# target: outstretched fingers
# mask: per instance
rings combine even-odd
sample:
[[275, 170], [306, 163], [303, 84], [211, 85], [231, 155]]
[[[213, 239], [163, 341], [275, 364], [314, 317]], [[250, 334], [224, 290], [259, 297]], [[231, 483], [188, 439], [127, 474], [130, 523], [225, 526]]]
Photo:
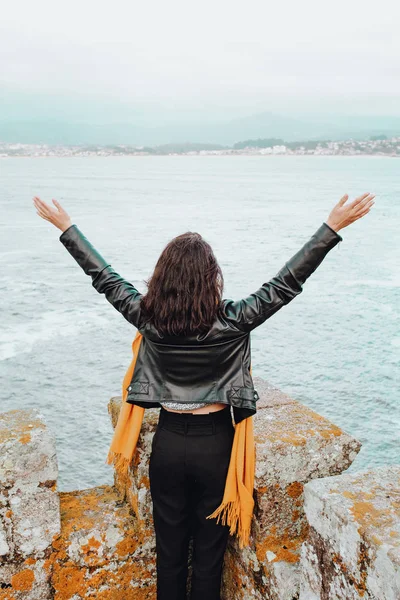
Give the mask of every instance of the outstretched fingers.
[[355, 208], [358, 208], [358, 205], [363, 204], [371, 194], [368, 192], [367, 192], [355, 198], [355, 200], [348, 206], [352, 209]]
[[38, 197], [36, 195], [33, 199], [33, 202], [36, 208], [37, 214], [42, 218], [51, 222], [53, 222], [54, 217], [55, 213], [55, 209], [54, 209], [48, 205]]
[[360, 210], [356, 212], [353, 216], [354, 221], [355, 220], [359, 219], [369, 213], [374, 203], [375, 202], [371, 200]]
[[63, 211], [65, 212], [61, 205], [57, 200], [53, 198], [52, 201], [56, 207], [60, 212]]
[[38, 197], [34, 197], [33, 200], [37, 213], [37, 214], [43, 218], [48, 219], [49, 215], [48, 216], [48, 211], [46, 205]]
[[369, 208], [359, 213], [353, 217], [353, 219], [354, 221], [359, 219], [361, 218], [370, 212], [370, 208]]
[[370, 209], [370, 208], [374, 203], [375, 194], [369, 194], [369, 195], [365, 197], [362, 201], [358, 203], [353, 211], [356, 215], [363, 213], [363, 212], [366, 208]]
[[36, 195], [33, 199], [33, 201], [37, 209], [41, 210], [44, 214], [51, 214], [51, 210], [49, 206], [43, 201], [38, 197]]

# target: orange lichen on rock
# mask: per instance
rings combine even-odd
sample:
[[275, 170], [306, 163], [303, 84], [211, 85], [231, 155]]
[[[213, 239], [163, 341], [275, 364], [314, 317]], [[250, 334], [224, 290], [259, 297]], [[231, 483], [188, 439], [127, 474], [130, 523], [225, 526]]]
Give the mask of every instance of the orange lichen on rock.
[[362, 530], [363, 529], [370, 525], [378, 527], [392, 521], [393, 516], [390, 509], [378, 509], [370, 502], [361, 502], [354, 502], [350, 510], [353, 514], [355, 519], [360, 525]]
[[[58, 560], [65, 560], [69, 557], [65, 549], [66, 544], [63, 538], [63, 530], [61, 533], [54, 536], [52, 541], [52, 545], [53, 549], [57, 554]], [[46, 569], [51, 568], [51, 564], [46, 560], [44, 564]]]
[[256, 435], [255, 433], [254, 438], [255, 443], [261, 444], [265, 442], [265, 437], [261, 435]]
[[270, 442], [284, 442], [298, 446], [304, 446], [311, 437], [319, 437], [326, 439], [343, 435], [343, 430], [309, 408], [298, 404], [291, 404], [280, 408], [279, 413], [275, 413], [276, 418], [272, 419], [268, 429], [255, 439], [261, 443]]
[[150, 482], [149, 477], [143, 474], [141, 477], [141, 478], [138, 485], [139, 488], [143, 486], [147, 488], [145, 489], [150, 489]]
[[33, 417], [31, 411], [27, 410], [16, 409], [0, 414], [0, 444], [12, 439], [19, 439], [26, 435], [30, 435], [33, 429], [45, 429], [46, 427], [44, 423], [38, 418]]
[[[377, 495], [373, 492], [368, 492], [360, 490], [356, 492], [352, 492], [347, 490], [345, 490], [340, 493], [345, 497], [350, 499], [359, 500], [368, 500], [373, 498]], [[338, 490], [335, 491], [338, 492]]]
[[74, 565], [70, 564], [59, 564], [55, 563], [54, 565], [51, 583], [55, 591], [54, 600], [67, 600], [73, 597], [75, 594], [82, 597], [85, 597], [87, 587], [85, 583], [85, 574], [83, 569], [78, 568]]
[[373, 534], [371, 536], [372, 541], [378, 546], [382, 545], [383, 542], [382, 541], [377, 535]]
[[126, 500], [127, 502], [134, 512], [135, 516], [135, 531], [139, 545], [140, 544], [144, 543], [146, 539], [147, 539], [153, 535], [152, 515], [151, 512], [147, 515], [150, 521], [150, 527], [147, 526], [145, 519], [141, 518], [140, 515], [138, 501], [138, 496], [136, 492], [132, 489], [131, 485], [126, 491]]
[[300, 558], [299, 553], [302, 544], [306, 538], [308, 527], [306, 523], [299, 536], [293, 536], [293, 534], [288, 534], [287, 530], [284, 531], [278, 534], [276, 525], [271, 526], [271, 533], [263, 538], [262, 542], [256, 544], [256, 556], [260, 562], [264, 562], [267, 551], [273, 552], [276, 556], [271, 562], [285, 561], [290, 563], [294, 563], [298, 562]]
[[84, 552], [89, 552], [93, 549], [97, 550], [101, 545], [101, 542], [92, 536], [92, 537], [88, 539], [88, 543], [84, 545], [81, 546], [81, 550]]
[[136, 451], [133, 457], [132, 464], [135, 468], [139, 464], [141, 459], [140, 452], [138, 448], [136, 448]]
[[323, 438], [328, 439], [333, 436], [339, 436], [343, 434], [343, 430], [337, 426], [331, 424], [329, 428], [327, 429], [320, 430], [319, 433]]
[[300, 511], [298, 510], [294, 510], [292, 516], [292, 521], [295, 522], [299, 519], [300, 515]]
[[45, 560], [43, 564], [43, 566], [44, 570], [48, 572], [52, 569], [54, 562], [54, 556], [51, 556], [51, 557]]
[[393, 511], [389, 508], [376, 507], [370, 500], [376, 497], [375, 491], [367, 492], [361, 490], [354, 492], [345, 490], [341, 492], [343, 496], [353, 501], [352, 505], [350, 508], [356, 522], [360, 524], [359, 533], [361, 533], [369, 527], [373, 527], [378, 528], [384, 526], [390, 525], [393, 521], [394, 516]]
[[129, 497], [129, 501], [134, 511], [137, 518], [139, 518], [138, 496], [137, 494], [138, 493], [132, 492]]
[[94, 598], [98, 600], [143, 600], [155, 597], [155, 564], [151, 551], [147, 557], [132, 558], [138, 549], [143, 532], [137, 535], [137, 522], [128, 503], [122, 501], [122, 496], [115, 487], [106, 485], [91, 489], [60, 494], [62, 523], [60, 535], [53, 541], [53, 552], [45, 564], [45, 569], [51, 572], [51, 583], [55, 591], [54, 600], [68, 600], [73, 597], [86, 598]]
[[350, 572], [342, 557], [336, 553], [331, 553], [331, 558], [332, 562], [336, 564], [342, 573], [351, 580], [352, 584], [357, 591], [361, 599], [364, 596], [367, 589], [366, 583], [367, 579], [367, 571], [366, 566], [368, 562], [369, 558], [366, 549], [362, 545], [358, 560], [358, 565], [360, 574], [360, 578], [358, 581], [354, 576], [354, 574], [350, 575]]
[[0, 600], [16, 600], [16, 597], [10, 589], [1, 589], [0, 587]]
[[73, 531], [80, 529], [93, 529], [95, 522], [92, 513], [98, 511], [99, 495], [96, 487], [84, 494], [79, 491], [65, 492], [60, 492], [60, 509], [62, 524], [62, 536], [65, 540]]
[[368, 573], [367, 566], [369, 562], [369, 558], [367, 549], [365, 545], [361, 543], [358, 561], [357, 560], [358, 565], [360, 574], [360, 581], [354, 580], [354, 586], [361, 598], [364, 596], [367, 590], [367, 583]]
[[289, 496], [293, 498], [297, 498], [298, 497], [302, 494], [303, 490], [303, 484], [297, 481], [293, 482], [287, 486], [286, 491]]
[[155, 582], [151, 581], [152, 575], [147, 566], [132, 561], [128, 562], [124, 561], [117, 566], [110, 561], [107, 565], [93, 571], [88, 568], [81, 568], [70, 561], [66, 564], [55, 564], [52, 584], [55, 590], [54, 600], [68, 600], [75, 595], [84, 598], [96, 598], [96, 600], [130, 600], [145, 599], [155, 597]]
[[34, 572], [30, 569], [25, 569], [14, 574], [11, 578], [11, 584], [13, 589], [17, 591], [25, 592], [31, 590], [33, 583], [35, 579]]
[[83, 560], [84, 558], [85, 563], [93, 565], [98, 563], [99, 555], [99, 549], [102, 545], [100, 541], [93, 536], [88, 539], [87, 544], [83, 544], [80, 548], [80, 550], [84, 555]]
[[139, 545], [137, 539], [136, 539], [133, 531], [131, 531], [129, 536], [128, 535], [122, 540], [116, 544], [116, 554], [121, 558], [126, 557], [131, 554], [133, 554], [137, 549]]
[[339, 554], [335, 553], [333, 553], [332, 556], [332, 562], [333, 562], [340, 566], [341, 570], [345, 572], [347, 571], [347, 567], [343, 561], [343, 560]]
[[305, 446], [307, 442], [307, 437], [304, 435], [293, 432], [288, 431], [286, 432], [281, 432], [279, 436], [279, 440], [295, 446]]
[[[138, 467], [136, 470], [131, 468], [126, 473], [117, 468], [115, 472], [115, 484], [117, 489], [126, 503], [130, 506], [135, 516], [134, 523], [136, 540], [138, 545], [141, 545], [154, 536], [154, 530], [152, 512], [144, 501], [139, 507], [138, 490], [150, 490], [150, 482], [147, 474], [143, 473], [140, 477], [140, 481], [136, 482]], [[139, 447], [140, 460], [143, 460], [143, 452]], [[122, 553], [126, 543], [120, 546]]]
[[324, 416], [314, 412], [315, 411], [311, 411], [313, 412], [313, 419], [317, 421], [326, 421], [326, 417], [324, 417]]
[[[243, 583], [246, 576], [246, 572], [242, 563], [238, 558], [236, 554], [228, 550], [225, 555], [224, 560], [224, 571], [225, 575], [224, 580], [224, 590], [225, 594], [224, 597], [229, 598], [235, 598], [235, 600], [248, 600], [248, 591]], [[229, 574], [229, 578], [225, 577], [228, 572]], [[264, 572], [267, 577], [269, 572]], [[263, 591], [259, 589], [258, 592], [260, 593]]]
[[23, 435], [19, 438], [20, 443], [25, 444], [26, 444], [31, 441], [31, 434], [29, 433], [27, 433]]

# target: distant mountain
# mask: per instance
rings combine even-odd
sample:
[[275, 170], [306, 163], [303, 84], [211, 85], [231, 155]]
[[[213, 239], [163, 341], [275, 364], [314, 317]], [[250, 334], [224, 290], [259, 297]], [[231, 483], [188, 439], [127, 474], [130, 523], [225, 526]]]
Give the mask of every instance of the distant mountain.
[[24, 143], [62, 145], [101, 144], [121, 144], [153, 146], [172, 143], [195, 143], [229, 145], [247, 139], [270, 138], [280, 138], [289, 142], [305, 140], [316, 140], [367, 139], [372, 135], [384, 134], [388, 136], [400, 135], [400, 117], [382, 117], [378, 116], [362, 117], [348, 116], [343, 117], [333, 116], [331, 122], [327, 119], [323, 122], [317, 120], [292, 118], [268, 112], [264, 112], [244, 118], [235, 119], [223, 122], [205, 122], [189, 121], [183, 124], [180, 120], [156, 123], [152, 127], [131, 123], [95, 124], [84, 122], [67, 122], [60, 120], [14, 120], [0, 121], [0, 141], [11, 143], [17, 142]]
[[352, 138], [356, 140], [365, 139], [375, 135], [387, 135], [387, 137], [400, 136], [400, 117], [384, 116], [378, 116], [374, 115], [368, 116], [353, 116], [335, 117], [335, 123], [334, 128], [324, 129], [322, 135], [324, 139], [330, 136], [335, 140], [340, 139], [348, 139]]

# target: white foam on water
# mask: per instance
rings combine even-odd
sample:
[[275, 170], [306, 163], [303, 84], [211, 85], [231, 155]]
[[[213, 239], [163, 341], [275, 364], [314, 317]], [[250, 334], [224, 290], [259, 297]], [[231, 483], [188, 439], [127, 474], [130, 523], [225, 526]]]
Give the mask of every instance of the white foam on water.
[[109, 322], [107, 318], [98, 315], [94, 313], [86, 314], [79, 313], [78, 311], [51, 311], [23, 323], [19, 323], [3, 327], [0, 333], [0, 361], [16, 356], [23, 353], [30, 353], [35, 344], [52, 339], [58, 336], [75, 336], [95, 326], [107, 327]]

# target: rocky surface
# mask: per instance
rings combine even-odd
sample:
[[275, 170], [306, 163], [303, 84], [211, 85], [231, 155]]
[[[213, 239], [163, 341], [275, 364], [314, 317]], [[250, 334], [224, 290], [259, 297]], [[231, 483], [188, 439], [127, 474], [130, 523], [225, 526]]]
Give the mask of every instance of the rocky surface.
[[375, 468], [309, 482], [304, 489], [305, 511], [309, 524], [309, 535], [302, 548], [301, 561], [300, 600], [327, 600], [346, 599], [399, 600], [400, 596], [400, 465]]
[[79, 600], [85, 598], [92, 598], [98, 600], [146, 600], [155, 599], [155, 575], [151, 558], [155, 551], [150, 537], [143, 540], [131, 509], [114, 487], [105, 485], [90, 489], [60, 494], [62, 532], [53, 542], [53, 551], [46, 566], [51, 572], [51, 580], [55, 600]]
[[[375, 600], [400, 600], [400, 466], [384, 467], [348, 474], [344, 473], [357, 455], [362, 444], [328, 420], [282, 393], [259, 378], [254, 378], [255, 386], [260, 395], [254, 426], [256, 449], [255, 507], [250, 546], [240, 551], [235, 536], [229, 539], [223, 570], [222, 600], [352, 600], [361, 598]], [[54, 441], [41, 415], [33, 411], [13, 411], [0, 415], [0, 600], [156, 600], [155, 542], [148, 472], [151, 443], [158, 419], [158, 409], [146, 409], [135, 457], [126, 476], [115, 470], [115, 485], [70, 492], [57, 493], [57, 465]], [[109, 410], [113, 427], [117, 422], [121, 397], [110, 399]], [[191, 555], [189, 551], [189, 590]]]
[[[358, 441], [323, 417], [289, 397], [263, 380], [255, 377], [254, 384], [260, 396], [257, 415], [253, 418], [256, 447], [255, 516], [253, 522], [251, 547], [241, 551], [234, 537], [230, 538], [226, 554], [223, 578], [223, 598], [227, 600], [246, 600], [250, 599], [291, 600], [299, 597], [299, 563], [301, 546], [308, 534], [308, 525], [303, 506], [303, 486], [311, 479], [339, 474], [351, 465], [362, 445]], [[158, 419], [158, 409], [146, 409], [135, 457], [127, 476], [115, 471], [115, 485], [134, 510], [144, 539], [153, 536], [152, 508], [148, 476], [148, 463], [152, 439]], [[117, 421], [121, 399], [116, 397], [111, 399], [109, 409], [113, 426]]]
[[41, 415], [36, 410], [14, 410], [0, 415], [0, 600], [16, 600], [24, 598], [31, 600], [45, 600], [53, 597], [50, 582], [50, 575], [45, 565], [51, 549], [52, 539], [60, 532], [60, 520], [59, 497], [56, 487], [58, 472], [56, 456], [55, 440], [47, 428]]

